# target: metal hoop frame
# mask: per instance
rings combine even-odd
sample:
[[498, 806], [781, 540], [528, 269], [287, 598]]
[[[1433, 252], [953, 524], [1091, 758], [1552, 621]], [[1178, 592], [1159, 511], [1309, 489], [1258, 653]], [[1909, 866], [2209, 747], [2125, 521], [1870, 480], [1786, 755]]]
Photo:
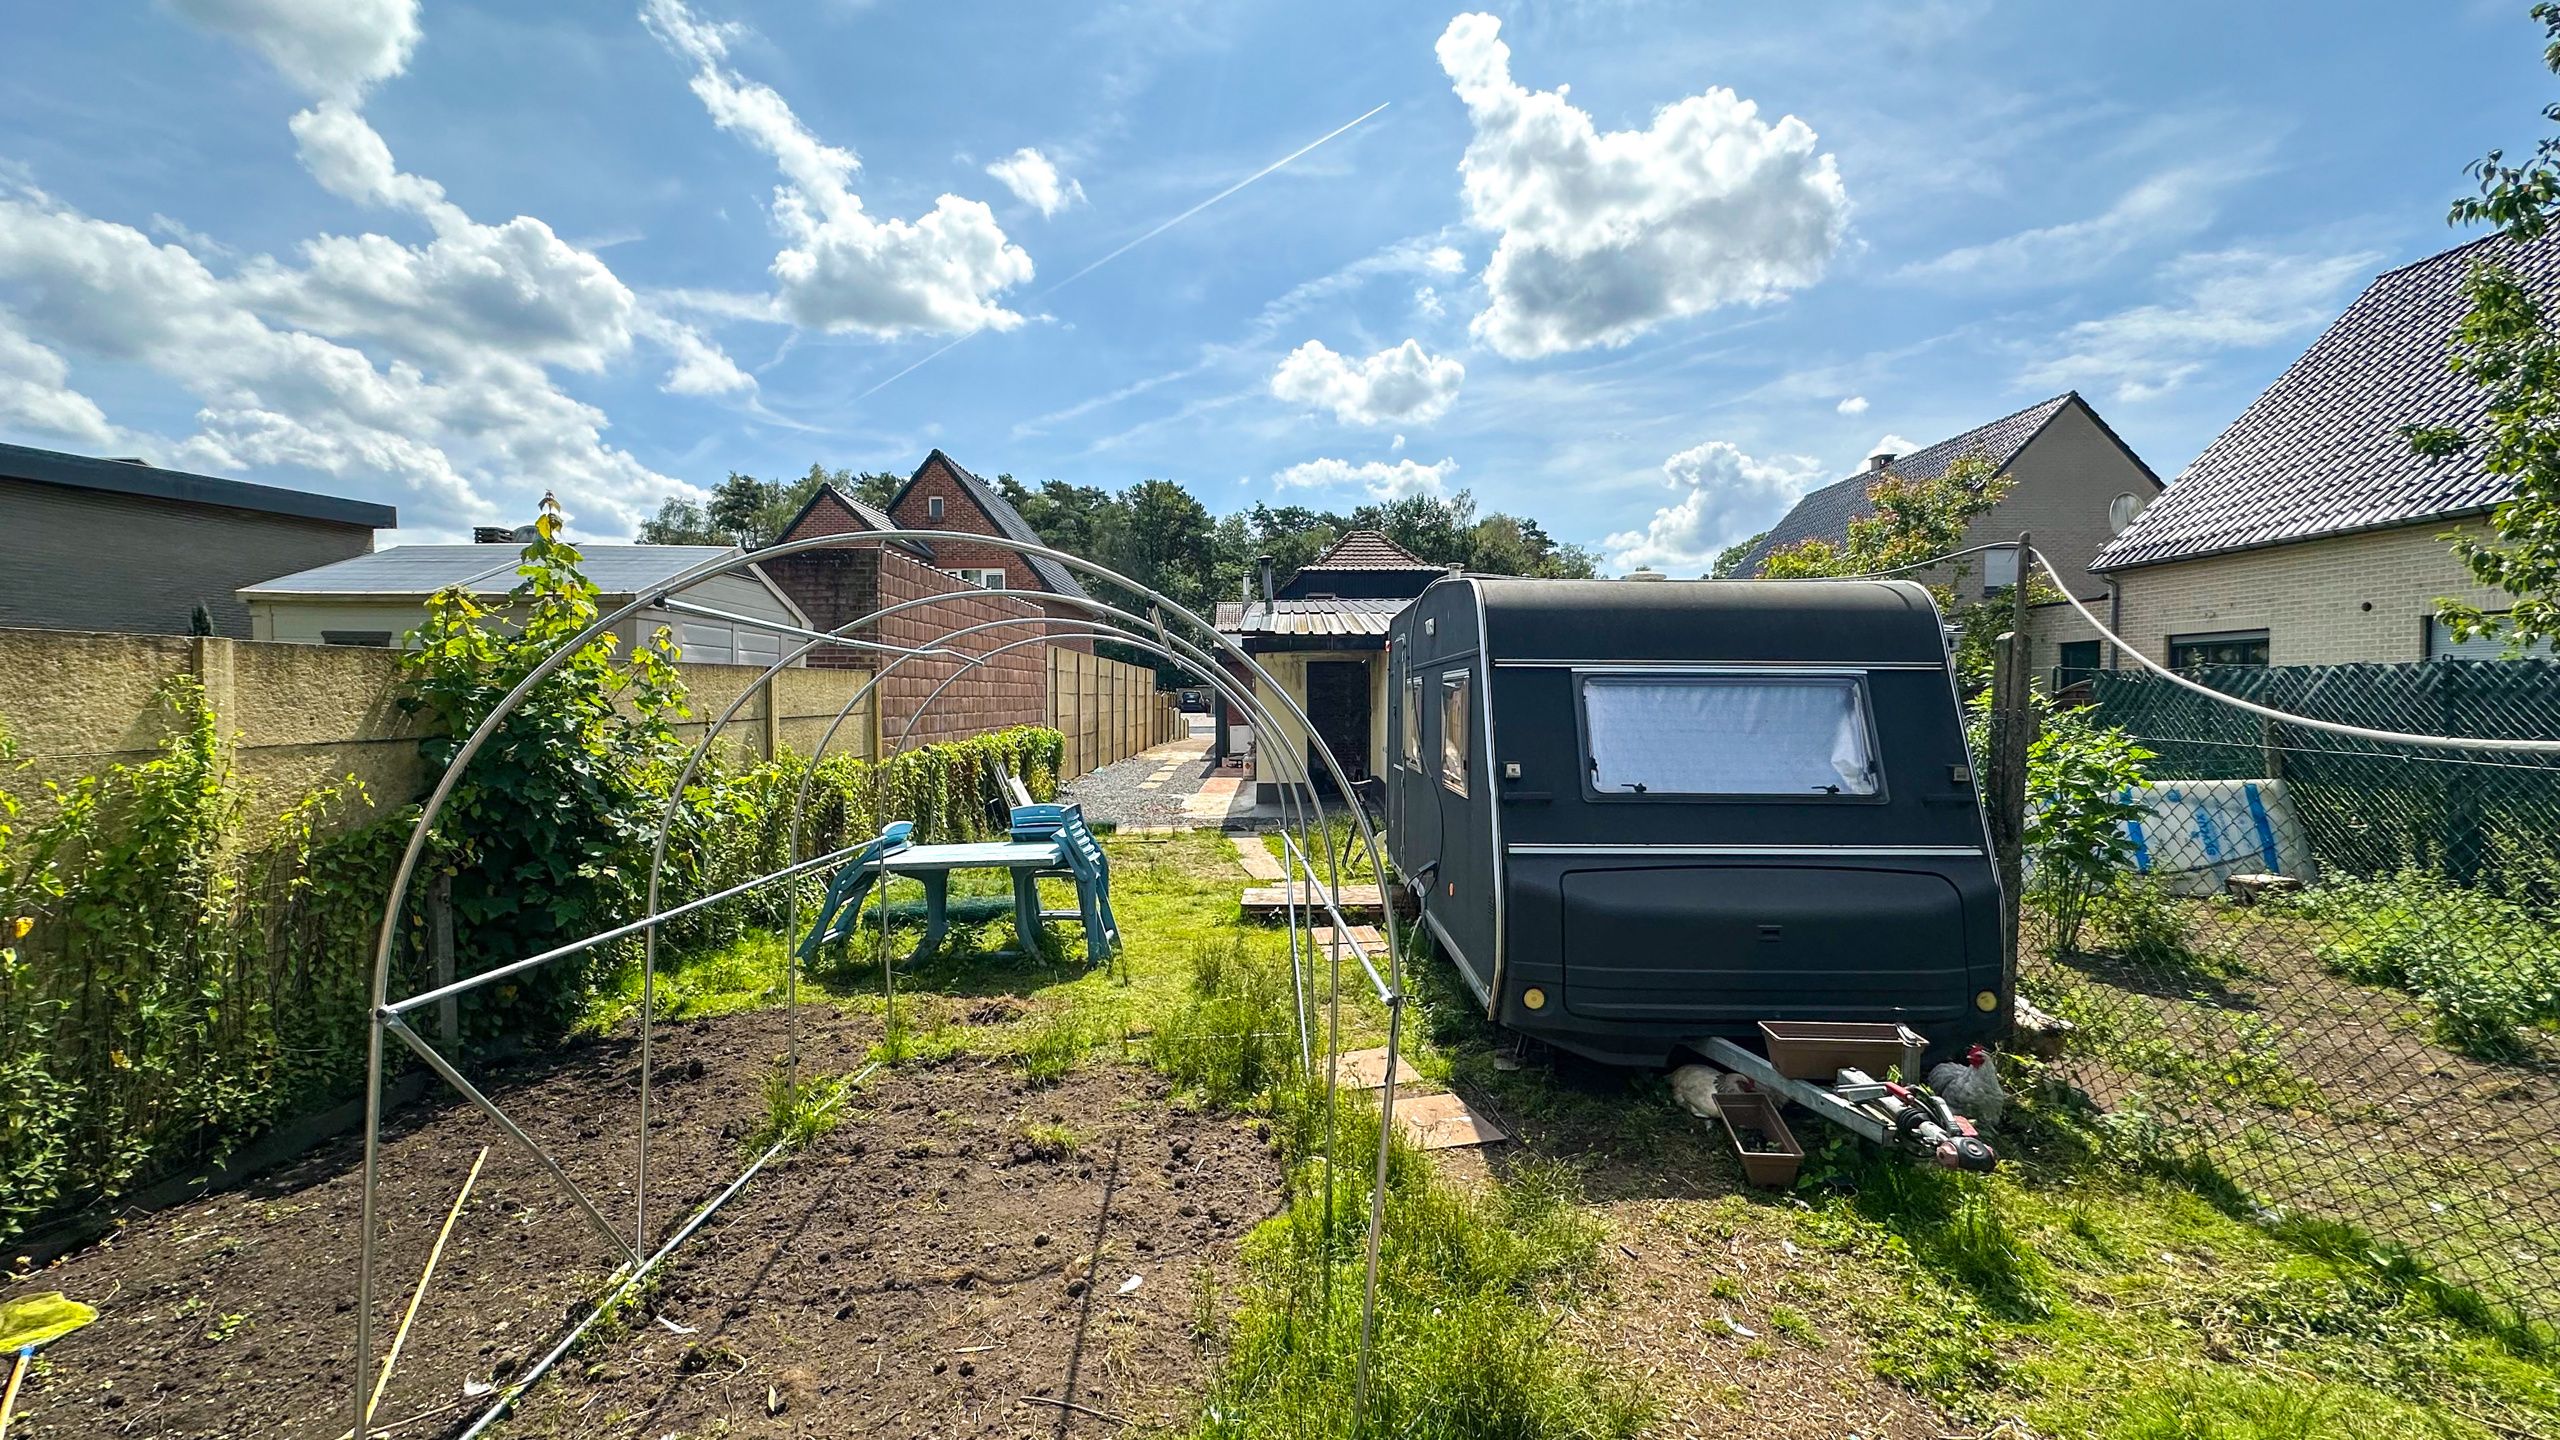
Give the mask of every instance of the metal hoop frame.
[[[645, 916], [600, 933], [397, 1001], [388, 993], [400, 918], [435, 823], [473, 760], [528, 696], [571, 658], [624, 620], [651, 606], [718, 614], [677, 598], [699, 584], [762, 562], [808, 551], [922, 538], [975, 542], [1050, 559], [1145, 598], [1147, 615], [1084, 597], [1004, 589], [972, 593], [1081, 609], [1097, 619], [1083, 622], [1028, 616], [948, 630], [945, 639], [1011, 625], [1040, 624], [1044, 632], [970, 656], [932, 691], [902, 729], [896, 753], [903, 753], [917, 721], [959, 677], [1001, 653], [1063, 638], [1106, 637], [1197, 671], [1266, 734], [1283, 715], [1309, 738], [1327, 776], [1345, 797], [1352, 793], [1347, 775], [1302, 708], [1244, 648], [1171, 598], [1105, 567], [1042, 545], [964, 532], [870, 530], [801, 540], [703, 562], [596, 620], [534, 667], [463, 741], [422, 806], [386, 896], [370, 987], [364, 1152], [357, 1289], [354, 1440], [369, 1440], [373, 1293], [380, 1241], [378, 1211], [386, 1040], [396, 1038], [546, 1167], [620, 1259], [607, 1295], [662, 1261], [763, 1164], [761, 1159], [699, 1210], [655, 1253], [648, 1250], [646, 1169], [657, 929], [674, 916], [821, 868], [851, 851], [802, 859], [797, 855], [810, 774], [795, 797], [786, 865], [723, 891], [661, 911], [660, 890], [667, 840], [684, 788], [751, 694], [771, 695], [775, 676], [824, 643], [894, 655], [844, 705], [809, 759], [812, 771], [848, 715], [897, 667], [920, 656], [949, 657], [953, 652], [857, 640], [844, 633], [949, 596], [931, 596], [884, 606], [825, 633], [755, 619], [762, 627], [803, 639], [735, 698], [694, 747], [661, 815], [654, 841]], [[636, 932], [643, 935], [640, 1105], [634, 1183], [634, 1238], [628, 1245], [550, 1155], [405, 1022], [407, 1011]], [[1392, 922], [1382, 929], [1389, 969], [1382, 977], [1351, 933], [1338, 905], [1340, 868], [1322, 799], [1303, 764], [1300, 779], [1285, 786], [1283, 844], [1290, 857], [1288, 918], [1293, 986], [1298, 994], [1302, 1065], [1312, 1062], [1297, 936], [1301, 868], [1313, 882], [1313, 863], [1287, 831], [1290, 818], [1303, 829], [1308, 807], [1326, 835], [1327, 883], [1320, 895], [1335, 933], [1329, 1052], [1337, 1051], [1340, 1032], [1340, 950], [1350, 944], [1389, 1012], [1389, 1077], [1393, 1072], [1403, 1010], [1402, 955]], [[1385, 1088], [1368, 1229], [1357, 1396], [1365, 1408], [1394, 1097], [1392, 1082]], [[1211, 654], [1166, 629], [1168, 613], [1245, 669], [1258, 684], [1240, 687]], [[1346, 807], [1381, 886], [1386, 876], [1375, 829], [1358, 803]], [[477, 1435], [547, 1371], [547, 1363], [504, 1391], [470, 1431]], [[1332, 1113], [1339, 1063], [1328, 1053], [1327, 1222], [1332, 1214]], [[788, 959], [786, 1003], [797, 1007], [797, 956]], [[883, 948], [884, 985], [893, 985], [894, 964]], [[796, 1074], [798, 1045], [795, 1014], [789, 1046]], [[1264, 686], [1280, 708], [1262, 703]]]

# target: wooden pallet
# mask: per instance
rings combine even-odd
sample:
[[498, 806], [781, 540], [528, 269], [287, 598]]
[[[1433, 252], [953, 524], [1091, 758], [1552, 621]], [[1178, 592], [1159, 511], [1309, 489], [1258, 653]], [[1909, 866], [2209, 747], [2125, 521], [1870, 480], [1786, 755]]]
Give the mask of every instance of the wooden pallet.
[[[1330, 916], [1321, 903], [1322, 887], [1303, 884], [1293, 887], [1283, 884], [1256, 887], [1246, 890], [1240, 899], [1247, 919], [1270, 921], [1286, 919], [1294, 887], [1298, 909], [1305, 910], [1312, 907], [1318, 917], [1329, 921]], [[1383, 917], [1384, 907], [1379, 887], [1373, 884], [1343, 885], [1334, 902], [1346, 920], [1355, 924], [1365, 921], [1373, 923]]]

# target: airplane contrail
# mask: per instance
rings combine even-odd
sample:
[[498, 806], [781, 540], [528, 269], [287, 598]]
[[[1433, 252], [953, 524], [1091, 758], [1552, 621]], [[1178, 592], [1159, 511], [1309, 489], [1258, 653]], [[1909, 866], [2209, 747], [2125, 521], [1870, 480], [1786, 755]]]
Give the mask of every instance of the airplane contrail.
[[1149, 230], [1040, 292], [1041, 299], [1053, 294], [1124, 254], [1216, 204], [1357, 126], [1389, 107], [1389, 101], [1381, 104]]
[[[1361, 124], [1387, 108], [1391, 102], [1384, 102], [1141, 234], [1038, 293], [1037, 298], [1047, 298], [1116, 259], [1284, 167]], [[972, 329], [853, 397], [855, 401], [862, 400], [942, 356], [978, 335], [981, 331]]]

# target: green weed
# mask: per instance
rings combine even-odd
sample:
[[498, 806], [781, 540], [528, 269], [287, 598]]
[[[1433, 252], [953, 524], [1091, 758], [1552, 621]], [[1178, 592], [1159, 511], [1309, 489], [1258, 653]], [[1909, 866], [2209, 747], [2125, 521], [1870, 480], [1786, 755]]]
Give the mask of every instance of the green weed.
[[1150, 1049], [1157, 1067], [1178, 1084], [1216, 1106], [1233, 1107], [1268, 1094], [1295, 1067], [1297, 1027], [1286, 966], [1250, 951], [1237, 936], [1200, 946], [1192, 955], [1193, 986], [1189, 998], [1160, 1021]]
[[841, 1116], [839, 1102], [849, 1086], [849, 1077], [835, 1076], [806, 1080], [796, 1079], [790, 1064], [778, 1062], [766, 1076], [763, 1087], [766, 1112], [756, 1128], [745, 1137], [742, 1147], [749, 1156], [760, 1155], [778, 1144], [786, 1151], [800, 1149], [833, 1128]]

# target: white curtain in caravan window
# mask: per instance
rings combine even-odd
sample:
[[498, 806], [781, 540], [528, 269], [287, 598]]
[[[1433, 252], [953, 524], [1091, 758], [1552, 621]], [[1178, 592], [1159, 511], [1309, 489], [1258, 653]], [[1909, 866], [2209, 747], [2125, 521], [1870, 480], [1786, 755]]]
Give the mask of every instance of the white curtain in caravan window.
[[1877, 780], [1857, 681], [1822, 677], [1654, 678], [1587, 677], [1583, 689], [1593, 788], [1601, 794], [1757, 795], [1874, 794]]

